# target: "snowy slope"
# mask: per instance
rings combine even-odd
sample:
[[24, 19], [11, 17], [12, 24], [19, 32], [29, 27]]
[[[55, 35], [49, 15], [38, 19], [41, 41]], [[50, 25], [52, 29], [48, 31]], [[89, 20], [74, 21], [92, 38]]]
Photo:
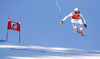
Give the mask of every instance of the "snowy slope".
[[36, 46], [32, 45], [27, 45], [16, 43], [7, 42], [3, 40], [0, 40], [0, 59], [100, 59], [100, 51], [92, 50], [94, 51], [86, 50], [79, 49], [69, 48], [65, 48], [51, 47]]

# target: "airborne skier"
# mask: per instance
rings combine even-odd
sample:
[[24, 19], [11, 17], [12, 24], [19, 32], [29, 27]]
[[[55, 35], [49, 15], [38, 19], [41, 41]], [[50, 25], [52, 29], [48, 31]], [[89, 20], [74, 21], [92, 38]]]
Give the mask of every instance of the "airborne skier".
[[[64, 17], [62, 21], [61, 20], [60, 24], [64, 24], [63, 23], [67, 18], [71, 17], [71, 22], [73, 26], [73, 28], [76, 30], [74, 31], [80, 34], [82, 34], [83, 24], [83, 22], [86, 29], [87, 27], [87, 26], [84, 18], [82, 14], [79, 10], [78, 8], [75, 8], [73, 12], [72, 12], [68, 15]], [[80, 28], [78, 32], [78, 30], [76, 24], [80, 24]], [[80, 18], [81, 16], [81, 20]]]

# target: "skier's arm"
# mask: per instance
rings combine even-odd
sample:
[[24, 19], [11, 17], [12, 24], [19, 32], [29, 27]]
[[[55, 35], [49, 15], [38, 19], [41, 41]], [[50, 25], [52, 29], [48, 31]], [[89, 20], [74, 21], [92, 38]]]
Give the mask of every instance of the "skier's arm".
[[81, 19], [83, 20], [84, 24], [86, 24], [85, 20], [82, 14], [80, 14]]
[[62, 21], [64, 21], [68, 18], [72, 16], [72, 13], [70, 13], [70, 14], [64, 17]]
[[60, 23], [60, 24], [64, 24], [62, 23], [68, 18], [72, 16], [72, 13], [68, 14], [70, 15], [65, 16], [61, 22]]
[[82, 18], [85, 28], [87, 28], [87, 26], [84, 18], [82, 14], [79, 16]]

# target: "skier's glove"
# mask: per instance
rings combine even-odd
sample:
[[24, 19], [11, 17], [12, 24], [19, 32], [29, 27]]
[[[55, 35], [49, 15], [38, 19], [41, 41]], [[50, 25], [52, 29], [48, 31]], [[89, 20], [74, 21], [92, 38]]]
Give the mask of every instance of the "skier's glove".
[[87, 26], [88, 25], [84, 24], [85, 28], [87, 28]]
[[60, 24], [63, 24], [64, 21], [60, 21]]

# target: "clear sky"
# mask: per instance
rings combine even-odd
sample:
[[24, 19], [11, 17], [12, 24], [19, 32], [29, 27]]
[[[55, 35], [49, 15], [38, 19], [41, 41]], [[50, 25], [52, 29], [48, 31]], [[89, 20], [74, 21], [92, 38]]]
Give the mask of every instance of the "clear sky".
[[[8, 19], [8, 14], [10, 11], [10, 20], [17, 22], [19, 21], [19, 15], [21, 15], [21, 43], [25, 44], [29, 44], [41, 46], [56, 47], [73, 48], [83, 49], [90, 50], [100, 50], [100, 28], [99, 24], [100, 20], [99, 21], [100, 9], [100, 5], [99, 0], [57, 0], [59, 5], [60, 5], [61, 9], [61, 19], [62, 19], [66, 16], [71, 12], [75, 9], [74, 8], [78, 7], [81, 12], [83, 15], [85, 19], [87, 24], [87, 28], [83, 28], [83, 32], [86, 37], [82, 37], [82, 36], [75, 33], [70, 20], [72, 18], [69, 18], [65, 21], [63, 25], [60, 25], [59, 14], [59, 10], [56, 4], [56, 0], [0, 0], [0, 40], [6, 40], [7, 27]], [[9, 30], [8, 39], [8, 41], [14, 42], [18, 42], [19, 38], [19, 33], [15, 31]]]

